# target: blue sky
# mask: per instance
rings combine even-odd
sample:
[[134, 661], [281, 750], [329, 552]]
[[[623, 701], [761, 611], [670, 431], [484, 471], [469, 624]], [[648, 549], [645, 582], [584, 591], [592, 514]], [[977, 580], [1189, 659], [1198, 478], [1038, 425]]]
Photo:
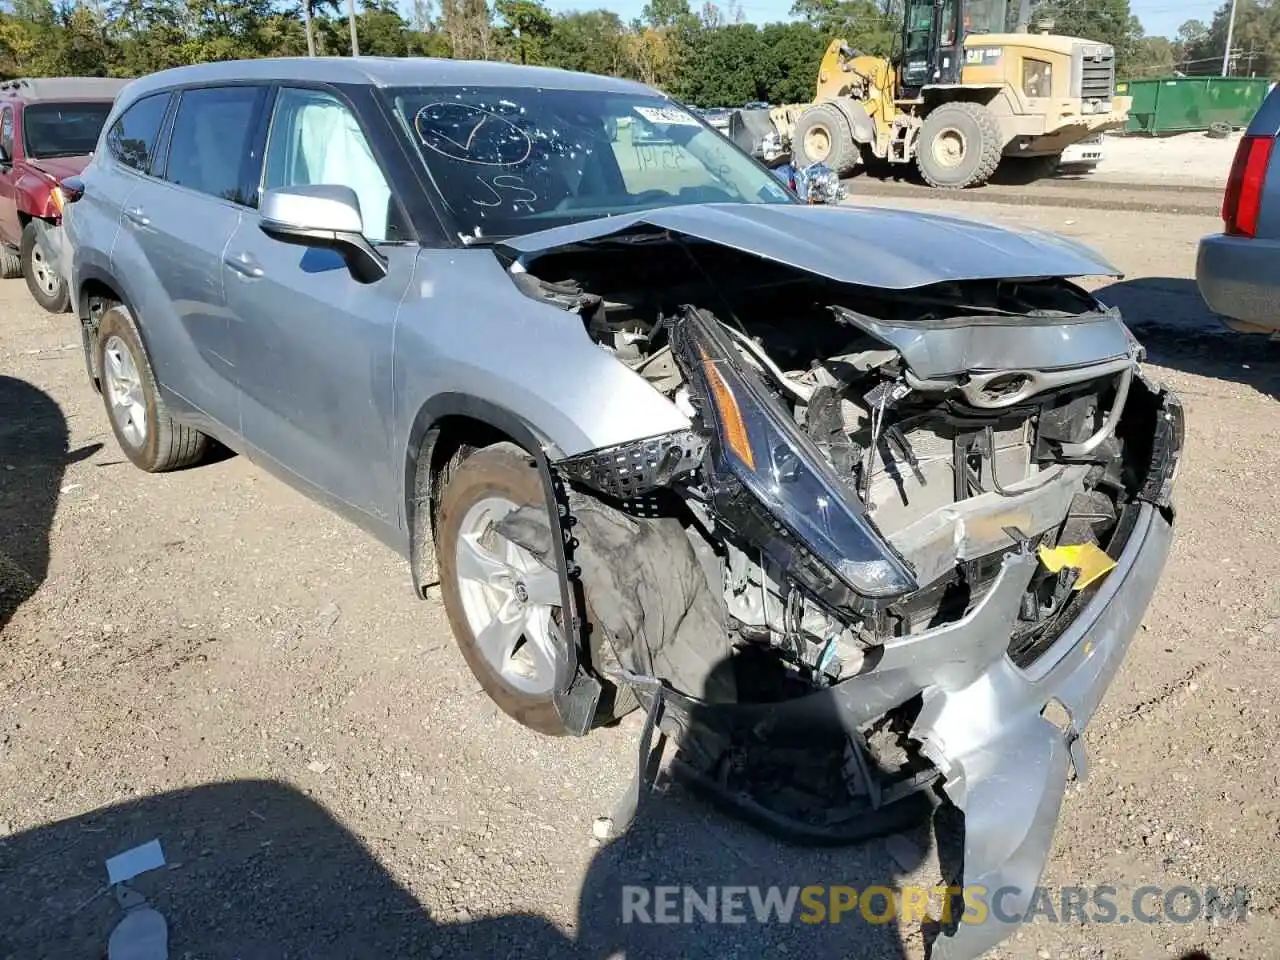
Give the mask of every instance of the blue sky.
[[[1139, 17], [1148, 35], [1164, 35], [1172, 38], [1180, 24], [1187, 20], [1197, 18], [1208, 22], [1221, 0], [1131, 0], [1132, 12]], [[615, 11], [627, 22], [638, 16], [646, 0], [548, 0], [549, 8], [558, 12], [576, 9], [592, 9], [603, 8]], [[792, 0], [743, 0], [741, 5], [748, 20], [758, 23], [764, 23], [790, 19], [789, 14]], [[691, 0], [690, 5], [696, 10], [701, 4], [700, 0]], [[721, 7], [728, 7], [728, 0], [722, 0]]]

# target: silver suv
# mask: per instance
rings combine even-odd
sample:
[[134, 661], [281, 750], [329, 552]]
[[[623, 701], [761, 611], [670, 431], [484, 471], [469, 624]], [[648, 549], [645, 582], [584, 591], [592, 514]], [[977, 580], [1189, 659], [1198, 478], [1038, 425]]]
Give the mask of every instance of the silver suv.
[[[1116, 272], [1089, 249], [1057, 237], [908, 212], [801, 205], [781, 182], [689, 111], [649, 88], [620, 80], [496, 64], [413, 60], [315, 59], [206, 64], [139, 79], [120, 96], [93, 162], [68, 192], [74, 292], [90, 372], [122, 450], [145, 471], [194, 465], [213, 437], [369, 529], [408, 558], [419, 592], [438, 582], [460, 650], [483, 687], [516, 720], [542, 732], [579, 734], [639, 703], [682, 749], [676, 769], [742, 814], [797, 837], [848, 840], [900, 826], [945, 797], [966, 812], [964, 882], [1013, 888], [1001, 915], [1026, 907], [1047, 854], [1070, 766], [1083, 773], [1081, 734], [1123, 657], [1166, 560], [1183, 423], [1178, 401], [1140, 374], [1140, 350], [1118, 315], [1066, 278]], [[973, 956], [1013, 929], [995, 917], [944, 933], [936, 956]]]

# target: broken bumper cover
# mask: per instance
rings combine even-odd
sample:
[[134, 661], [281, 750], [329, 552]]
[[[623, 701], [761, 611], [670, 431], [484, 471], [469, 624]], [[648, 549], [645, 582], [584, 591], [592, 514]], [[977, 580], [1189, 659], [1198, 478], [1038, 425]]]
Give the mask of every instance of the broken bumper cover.
[[[1119, 562], [1100, 589], [1050, 649], [1026, 669], [1017, 668], [1008, 657], [1001, 657], [967, 686], [949, 690], [930, 688], [912, 733], [944, 776], [943, 790], [965, 816], [963, 885], [982, 887], [991, 910], [983, 924], [960, 922], [938, 938], [933, 955], [937, 960], [960, 960], [978, 956], [1013, 932], [1029, 905], [1048, 857], [1071, 763], [1079, 778], [1085, 776], [1081, 736], [1120, 665], [1152, 597], [1171, 545], [1172, 527], [1164, 512], [1144, 504]], [[1045, 706], [1056, 701], [1068, 717], [1065, 731], [1042, 716]]]
[[[815, 695], [783, 703], [714, 705], [684, 695], [648, 678], [648, 685], [634, 684], [650, 715], [647, 730], [656, 722], [680, 742], [699, 728], [730, 736], [746, 735], [776, 744], [802, 742], [838, 726], [847, 730], [923, 688], [923, 706], [910, 733], [942, 775], [942, 789], [964, 816], [963, 876], [945, 878], [979, 894], [990, 908], [981, 924], [959, 919], [939, 935], [931, 955], [934, 960], [966, 960], [977, 957], [1012, 934], [1027, 913], [1047, 860], [1072, 766], [1079, 780], [1086, 774], [1081, 736], [1120, 666], [1153, 595], [1171, 545], [1172, 529], [1168, 511], [1143, 503], [1116, 567], [1057, 640], [1033, 664], [1021, 669], [1002, 651], [1009, 638], [1004, 620], [1008, 597], [1019, 594], [1033, 565], [1031, 553], [1007, 556], [999, 581], [971, 614], [956, 624], [918, 636], [928, 648], [886, 657], [872, 668]], [[867, 825], [840, 832], [798, 829], [743, 805], [738, 812], [792, 841], [824, 844], [856, 842], [921, 819], [917, 793], [904, 800], [875, 830]], [[1058, 704], [1067, 721], [1060, 727], [1042, 715], [1049, 704]], [[615, 814], [615, 820], [627, 822], [640, 796], [632, 795], [628, 812]], [[641, 768], [649, 762], [648, 732], [641, 746]], [[921, 676], [931, 662], [935, 677], [926, 685]]]

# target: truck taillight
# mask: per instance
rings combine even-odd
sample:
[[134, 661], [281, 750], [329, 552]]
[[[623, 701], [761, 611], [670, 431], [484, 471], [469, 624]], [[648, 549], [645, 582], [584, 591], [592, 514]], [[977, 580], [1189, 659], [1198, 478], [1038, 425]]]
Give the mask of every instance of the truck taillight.
[[1255, 236], [1267, 172], [1275, 137], [1274, 136], [1246, 136], [1240, 141], [1233, 162], [1223, 201], [1222, 216], [1227, 234], [1249, 237]]

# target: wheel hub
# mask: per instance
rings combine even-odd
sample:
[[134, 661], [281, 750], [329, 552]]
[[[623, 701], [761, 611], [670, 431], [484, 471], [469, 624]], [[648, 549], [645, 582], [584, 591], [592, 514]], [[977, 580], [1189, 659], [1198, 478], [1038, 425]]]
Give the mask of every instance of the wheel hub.
[[61, 280], [49, 266], [38, 243], [32, 249], [31, 256], [32, 270], [38, 285], [45, 293], [51, 297], [57, 293]]
[[110, 404], [111, 415], [121, 435], [131, 447], [140, 448], [145, 444], [147, 435], [145, 398], [137, 365], [127, 344], [119, 336], [110, 336], [104, 345], [103, 370], [104, 385]]
[[941, 166], [952, 168], [960, 164], [965, 156], [967, 145], [964, 133], [955, 127], [942, 129], [934, 138], [932, 145], [932, 152], [934, 160]]
[[455, 567], [463, 613], [475, 641], [475, 647], [488, 666], [508, 684], [523, 693], [536, 696], [549, 696], [555, 688], [556, 670], [564, 643], [559, 621], [560, 588], [559, 575], [524, 548], [498, 533], [497, 524], [518, 506], [500, 495], [481, 499], [469, 508], [461, 523], [455, 551]]
[[825, 127], [819, 125], [810, 128], [806, 133], [804, 138], [805, 152], [809, 160], [813, 162], [825, 162], [830, 152], [831, 146], [831, 138], [829, 132]]

